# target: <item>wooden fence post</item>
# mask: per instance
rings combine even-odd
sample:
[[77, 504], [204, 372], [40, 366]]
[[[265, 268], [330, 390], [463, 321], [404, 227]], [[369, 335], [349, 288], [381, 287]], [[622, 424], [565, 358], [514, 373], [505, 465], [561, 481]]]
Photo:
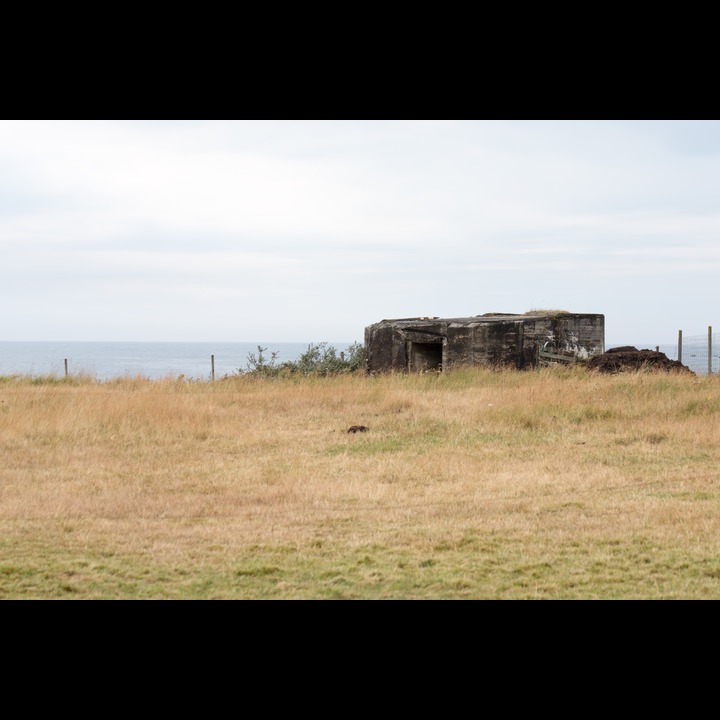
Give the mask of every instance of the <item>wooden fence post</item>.
[[215, 366], [214, 355], [215, 354], [211, 355], [211, 380], [214, 381], [215, 379]]
[[65, 377], [68, 377], [68, 360], [66, 357], [64, 360], [64, 363]]
[[712, 326], [708, 326], [708, 375], [712, 375]]
[[679, 330], [678, 335], [678, 360], [681, 364], [682, 362], [682, 330]]

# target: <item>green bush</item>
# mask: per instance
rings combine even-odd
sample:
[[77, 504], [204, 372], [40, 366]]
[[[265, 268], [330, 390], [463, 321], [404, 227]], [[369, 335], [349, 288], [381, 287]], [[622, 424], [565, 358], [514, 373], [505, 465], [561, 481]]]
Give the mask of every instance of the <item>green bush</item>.
[[[268, 349], [257, 346], [257, 355], [251, 352], [248, 355], [245, 372], [258, 375], [276, 375], [279, 369], [276, 363], [278, 352], [271, 352], [271, 356], [269, 362], [264, 354]], [[241, 373], [245, 371], [240, 370], [237, 372]]]
[[329, 346], [327, 342], [322, 342], [318, 344], [310, 343], [307, 349], [297, 361], [288, 361], [278, 364], [277, 360], [278, 352], [271, 352], [269, 360], [266, 354], [267, 348], [257, 347], [257, 353], [249, 353], [245, 369], [237, 372], [263, 376], [272, 376], [297, 374], [310, 375], [320, 375], [324, 376], [345, 373], [364, 372], [366, 368], [365, 357], [365, 350], [362, 344], [355, 342], [343, 351], [338, 352], [335, 347]]

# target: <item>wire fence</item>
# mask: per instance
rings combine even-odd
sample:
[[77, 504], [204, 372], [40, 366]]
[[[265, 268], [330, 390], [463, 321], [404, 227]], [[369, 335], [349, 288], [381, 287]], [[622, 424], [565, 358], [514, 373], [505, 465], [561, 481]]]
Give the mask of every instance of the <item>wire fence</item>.
[[678, 360], [684, 365], [697, 374], [720, 374], [720, 339], [713, 335], [712, 327], [710, 325], [707, 334], [703, 335], [685, 336], [679, 330], [677, 343], [674, 347], [674, 352], [669, 349], [673, 346], [661, 346], [666, 355], [674, 360]]

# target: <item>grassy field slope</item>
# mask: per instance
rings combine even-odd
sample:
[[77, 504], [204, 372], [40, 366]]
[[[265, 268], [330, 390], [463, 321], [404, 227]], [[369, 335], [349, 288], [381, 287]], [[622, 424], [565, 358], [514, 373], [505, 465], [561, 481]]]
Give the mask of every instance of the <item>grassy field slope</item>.
[[[178, 381], [0, 378], [0, 599], [25, 598], [439, 599], [482, 598], [720, 598], [720, 378], [649, 372], [604, 376], [576, 368], [529, 372], [470, 370], [421, 375], [260, 378], [244, 375], [212, 383]], [[348, 426], [368, 425], [366, 433], [347, 433]]]

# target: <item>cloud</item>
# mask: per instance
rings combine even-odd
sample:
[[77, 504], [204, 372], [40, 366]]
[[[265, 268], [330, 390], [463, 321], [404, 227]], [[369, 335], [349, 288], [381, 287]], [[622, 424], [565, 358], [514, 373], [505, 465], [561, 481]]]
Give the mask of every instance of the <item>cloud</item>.
[[[423, 314], [477, 314], [487, 311], [523, 311], [542, 304], [608, 314], [608, 331], [629, 332], [641, 323], [655, 334], [679, 321], [664, 310], [670, 285], [677, 296], [673, 313], [698, 316], [711, 299], [703, 284], [718, 268], [716, 190], [720, 181], [720, 122], [495, 121], [134, 121], [69, 122], [1, 121], [0, 130], [0, 301], [16, 310], [4, 325], [7, 338], [47, 339], [52, 332], [83, 339], [102, 331], [102, 339], [190, 339], [218, 332], [216, 339], [255, 340], [264, 327], [279, 340], [360, 339], [364, 325], [383, 317]], [[648, 302], [659, 310], [648, 316]]]

